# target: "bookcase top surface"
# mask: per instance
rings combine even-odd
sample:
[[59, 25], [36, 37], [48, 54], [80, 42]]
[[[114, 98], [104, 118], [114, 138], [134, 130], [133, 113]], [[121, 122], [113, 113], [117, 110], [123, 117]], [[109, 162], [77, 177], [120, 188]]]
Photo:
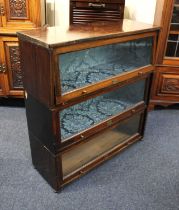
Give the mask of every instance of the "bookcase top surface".
[[149, 24], [144, 23], [126, 19], [123, 19], [117, 22], [107, 22], [103, 21], [90, 23], [84, 25], [78, 24], [74, 24], [69, 26], [63, 27], [57, 26], [59, 27], [54, 27], [40, 28], [17, 32], [19, 39], [25, 40], [40, 46], [47, 48], [54, 48], [79, 43], [104, 39], [122, 37], [129, 35], [133, 35], [142, 33], [155, 31], [160, 29], [160, 27]]

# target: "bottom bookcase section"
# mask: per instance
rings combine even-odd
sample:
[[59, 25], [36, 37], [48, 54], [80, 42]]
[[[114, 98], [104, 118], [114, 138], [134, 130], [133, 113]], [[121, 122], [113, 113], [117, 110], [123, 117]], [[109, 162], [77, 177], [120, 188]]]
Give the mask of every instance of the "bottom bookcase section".
[[115, 126], [114, 126], [103, 132], [98, 134], [91, 138], [86, 142], [76, 146], [66, 152], [65, 151], [62, 155], [62, 165], [63, 177], [66, 178], [71, 175], [85, 167], [89, 164], [91, 164], [104, 156], [105, 156], [114, 149], [119, 146], [123, 144], [136, 134], [139, 133], [141, 114], [137, 114], [132, 117], [121, 122]]
[[64, 150], [54, 153], [49, 150], [30, 130], [29, 132], [30, 142], [32, 157], [32, 161], [35, 167], [39, 172], [52, 187], [57, 191], [65, 185], [81, 176], [106, 160], [110, 158], [116, 154], [120, 151], [136, 141], [142, 138], [143, 134], [143, 130], [145, 122], [145, 111], [139, 111], [139, 112], [126, 119], [121, 121], [114, 125], [102, 131], [83, 141], [76, 145], [71, 146]]

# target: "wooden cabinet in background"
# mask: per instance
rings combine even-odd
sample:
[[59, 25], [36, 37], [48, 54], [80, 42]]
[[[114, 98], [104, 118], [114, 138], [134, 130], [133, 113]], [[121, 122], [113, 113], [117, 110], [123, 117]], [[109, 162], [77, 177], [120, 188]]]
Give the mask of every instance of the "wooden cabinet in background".
[[6, 90], [5, 90], [8, 96], [14, 96], [21, 97], [19, 96], [23, 95], [23, 90], [22, 75], [20, 63], [20, 55], [18, 41], [17, 37], [11, 37], [7, 36], [5, 37], [0, 37], [1, 53], [1, 61], [3, 66], [4, 64], [4, 70], [2, 74], [3, 74], [5, 86], [6, 86]]
[[0, 0], [0, 97], [19, 97], [17, 98], [23, 97], [23, 88], [21, 67], [20, 60], [19, 47], [18, 40], [16, 34], [17, 31], [20, 31], [41, 26], [42, 23], [43, 5], [41, 4], [41, 0]]
[[158, 0], [157, 3], [156, 13], [155, 20], [155, 24], [161, 25], [162, 29], [159, 36], [158, 42], [158, 46], [156, 60], [156, 71], [154, 75], [154, 78], [150, 103], [150, 109], [153, 109], [155, 105], [159, 105], [166, 106], [174, 104], [179, 103], [179, 0]]
[[18, 28], [30, 28], [35, 27], [40, 24], [41, 14], [40, 10], [41, 6], [40, 1], [38, 0], [0, 0], [1, 14], [1, 21], [2, 27], [11, 28], [13, 27], [17, 29]]

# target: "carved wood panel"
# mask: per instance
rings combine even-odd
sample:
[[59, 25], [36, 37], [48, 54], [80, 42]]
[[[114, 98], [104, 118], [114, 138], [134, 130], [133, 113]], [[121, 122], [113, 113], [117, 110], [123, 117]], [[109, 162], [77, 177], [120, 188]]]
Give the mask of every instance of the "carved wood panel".
[[179, 94], [179, 75], [173, 75], [167, 74], [163, 74], [162, 76], [162, 80], [161, 93], [174, 94]]
[[22, 78], [22, 73], [20, 63], [20, 56], [19, 47], [17, 46], [10, 46], [9, 48], [10, 60], [10, 64], [12, 75], [12, 84], [14, 88], [21, 88], [23, 87]]
[[3, 10], [3, 14], [0, 19], [0, 27], [1, 27], [5, 28], [2, 30], [6, 31], [10, 30], [12, 33], [11, 29], [13, 28], [13, 32], [18, 31], [24, 29], [32, 28], [40, 26], [45, 23], [43, 18], [45, 14], [44, 4], [40, 5], [42, 0], [0, 0], [0, 4], [2, 5]]
[[20, 62], [20, 54], [19, 47], [17, 42], [5, 42], [5, 52], [7, 67], [7, 72], [9, 80], [10, 89], [16, 89], [23, 88], [22, 75], [21, 67]]
[[9, 19], [28, 19], [28, 9], [27, 0], [8, 0], [8, 2], [9, 8], [8, 6], [9, 12]]

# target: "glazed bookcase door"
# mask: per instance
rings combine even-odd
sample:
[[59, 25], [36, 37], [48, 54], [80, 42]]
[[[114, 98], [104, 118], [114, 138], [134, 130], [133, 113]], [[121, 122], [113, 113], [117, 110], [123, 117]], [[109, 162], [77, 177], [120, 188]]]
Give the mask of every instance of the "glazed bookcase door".
[[143, 119], [142, 118], [142, 114], [138, 113], [129, 118], [102, 132], [89, 139], [88, 141], [78, 145], [72, 149], [67, 151], [62, 154], [62, 164], [63, 180], [68, 179], [69, 176], [72, 176], [79, 172], [82, 173], [89, 169], [86, 169], [93, 166], [91, 165], [95, 165], [95, 160], [96, 162], [101, 159], [106, 160], [104, 159], [110, 157], [110, 153], [115, 152], [113, 151], [118, 150], [126, 145], [126, 143], [129, 144], [130, 140], [140, 136], [140, 125]]
[[134, 109], [139, 106], [144, 107], [145, 100], [145, 89], [147, 80], [143, 79], [124, 86], [103, 94], [101, 95], [66, 108], [59, 113], [60, 126], [61, 140], [63, 142], [71, 140], [75, 137], [76, 138], [87, 135], [95, 129], [100, 129], [101, 124], [105, 124], [102, 127], [108, 126], [113, 123], [117, 120], [121, 113], [127, 112], [132, 109]]
[[88, 49], [81, 50], [73, 52], [68, 52], [57, 55], [58, 65], [58, 69], [59, 79], [57, 87], [58, 91], [57, 96], [57, 104], [64, 103], [79, 97], [79, 98], [99, 90], [100, 89], [115, 85], [122, 81], [126, 80], [126, 76], [129, 79], [133, 77], [137, 77], [148, 72], [153, 70], [152, 64], [153, 62], [153, 58], [154, 36], [148, 36], [146, 37], [140, 37], [135, 40], [131, 40], [124, 42], [120, 42], [96, 47]]
[[169, 29], [167, 41], [166, 46], [165, 56], [164, 60], [164, 64], [169, 64], [176, 63], [178, 66], [179, 62], [179, 0], [174, 0], [173, 4], [173, 8], [169, 25]]
[[61, 86], [62, 94], [66, 93], [85, 86], [119, 75], [126, 72], [131, 72], [131, 71], [144, 66], [150, 65], [152, 61], [152, 47], [153, 41], [152, 37], [148, 37], [137, 40], [124, 43], [120, 43], [103, 46], [83, 50], [76, 52], [72, 52], [60, 55], [59, 58], [59, 67], [61, 82]]
[[2, 0], [0, 1], [1, 9], [1, 17], [2, 19], [0, 23], [2, 26], [3, 27], [13, 28], [11, 27], [19, 28], [29, 28], [35, 27], [39, 25], [40, 15], [40, 1], [38, 0]]
[[4, 37], [3, 40], [3, 51], [2, 51], [4, 63], [6, 70], [4, 74], [5, 78], [6, 85], [8, 93], [8, 95], [15, 96], [22, 96], [23, 94], [23, 90], [22, 75], [20, 63], [20, 54], [18, 42], [16, 37], [12, 38], [13, 37]]

